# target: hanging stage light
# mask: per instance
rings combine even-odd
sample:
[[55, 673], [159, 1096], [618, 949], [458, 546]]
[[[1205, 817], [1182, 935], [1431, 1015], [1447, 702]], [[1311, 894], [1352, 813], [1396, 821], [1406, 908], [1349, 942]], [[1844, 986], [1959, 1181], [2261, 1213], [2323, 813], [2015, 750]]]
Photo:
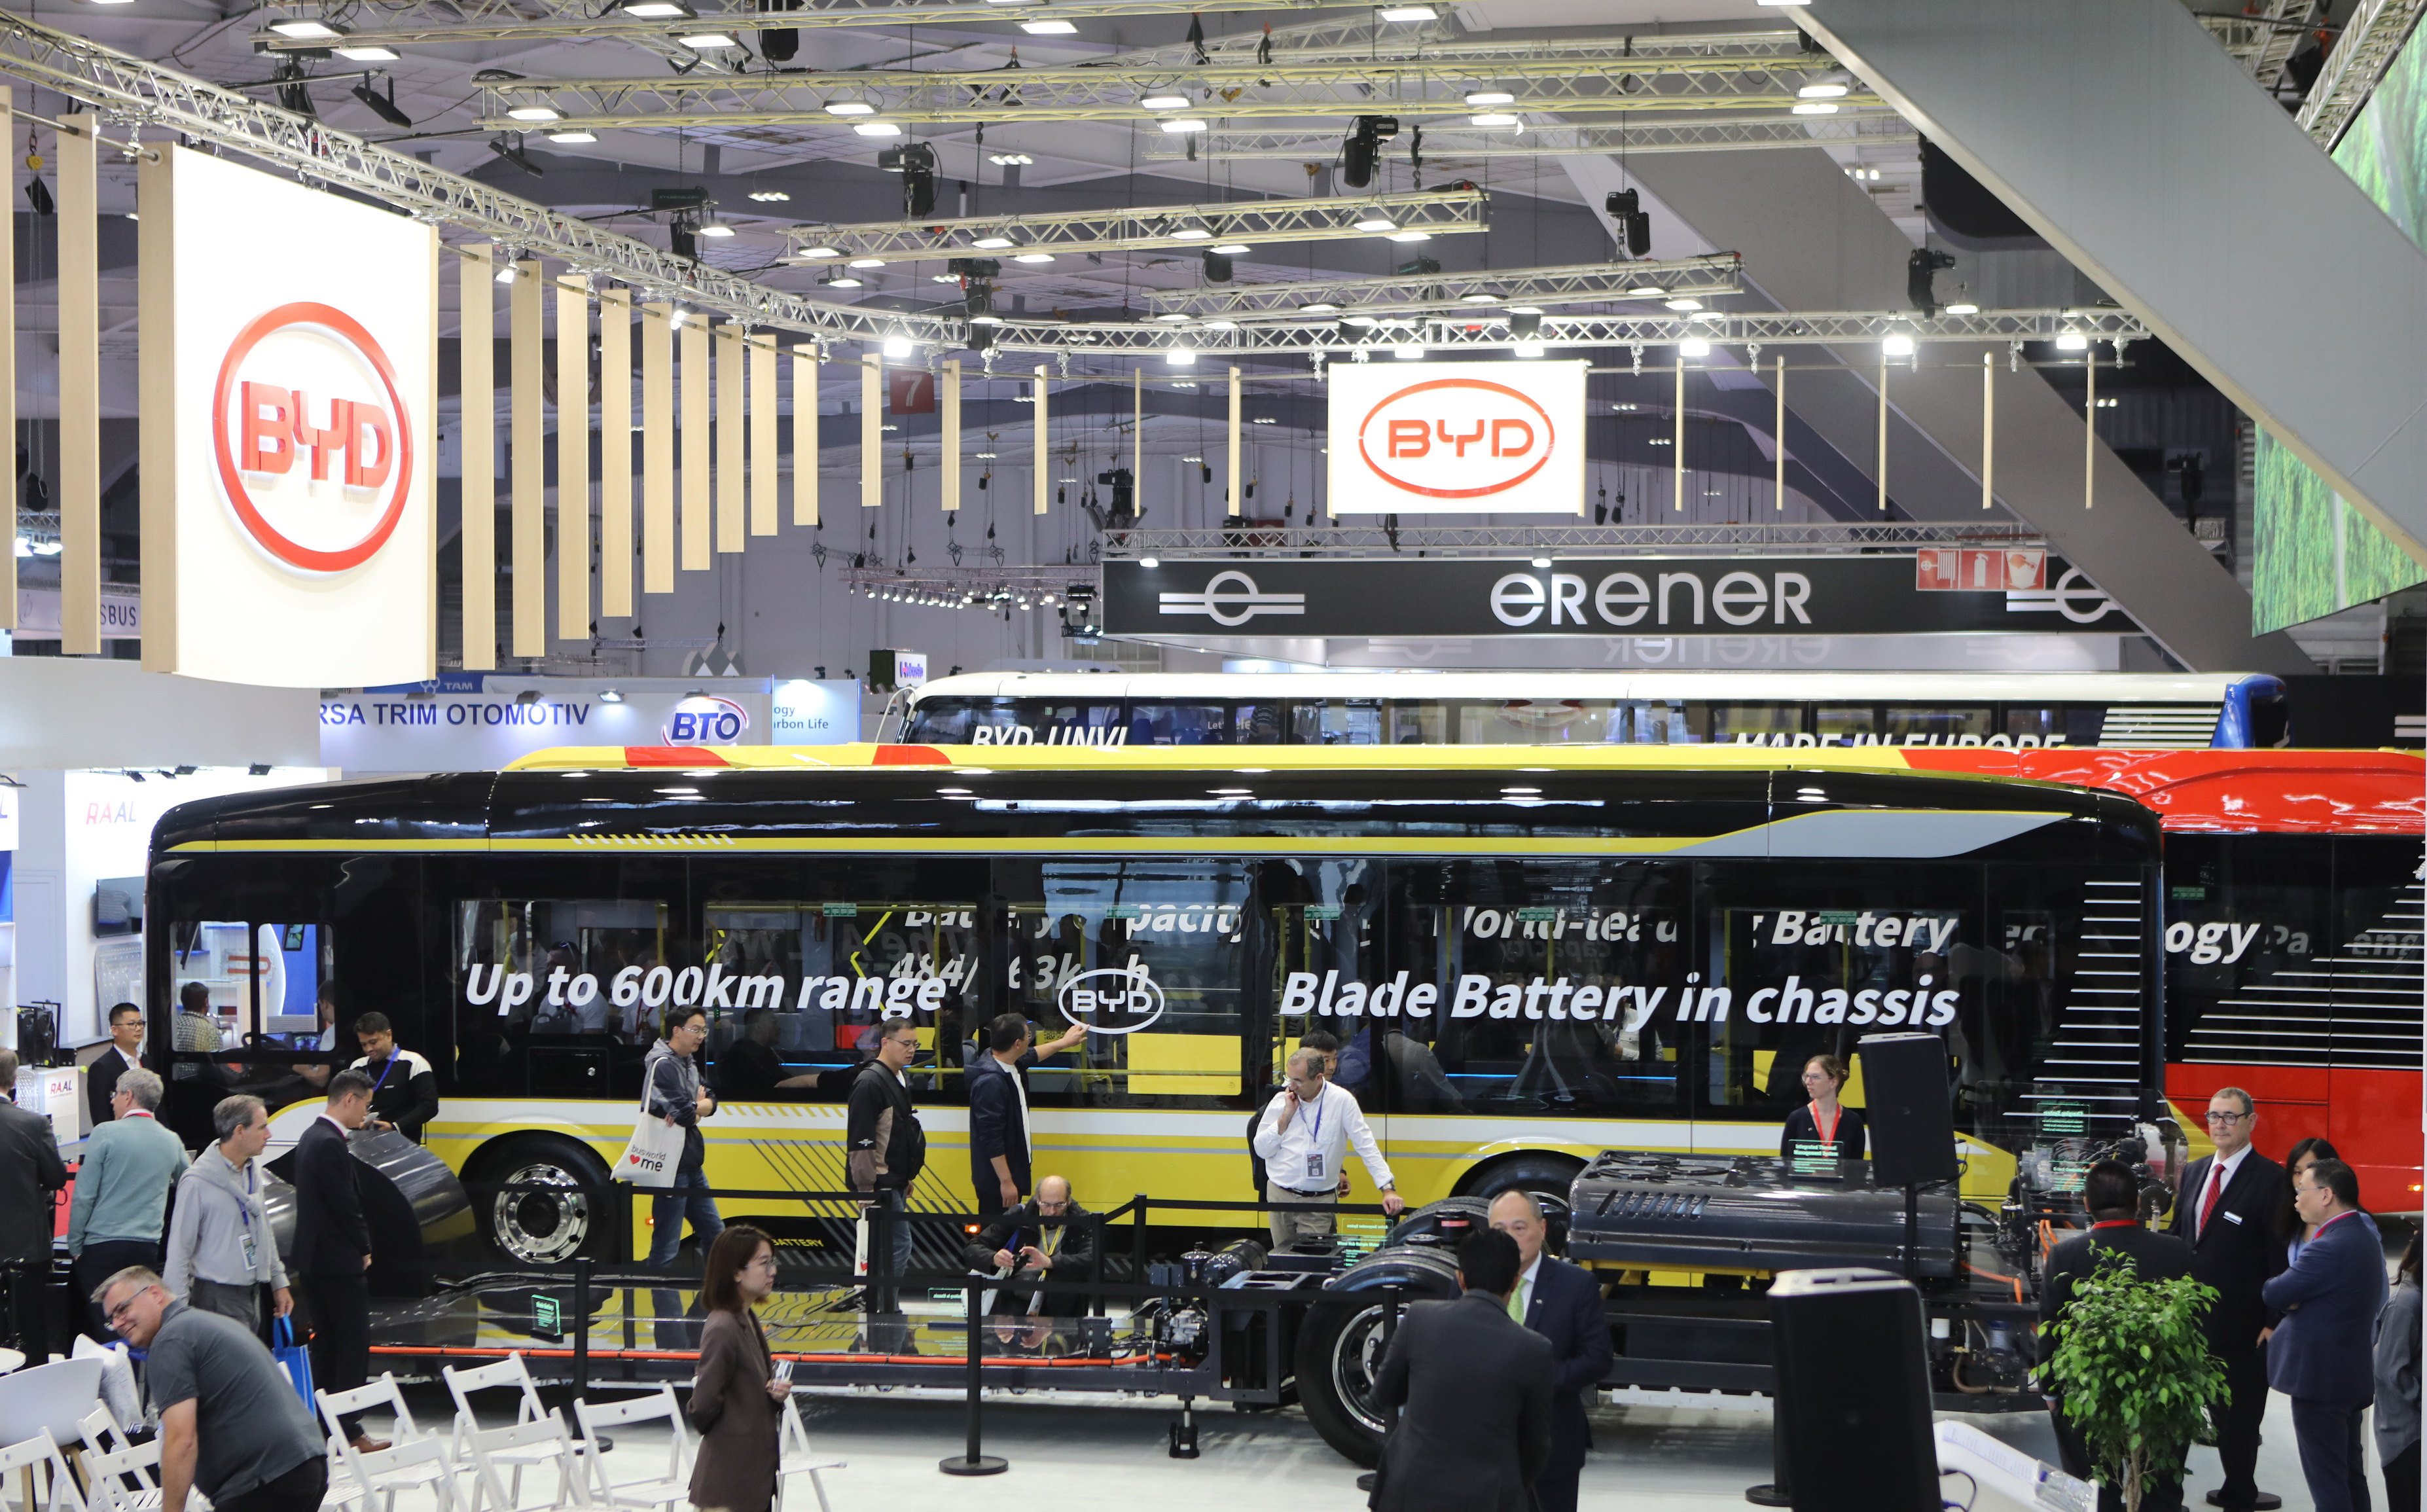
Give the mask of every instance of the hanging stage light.
[[411, 129], [415, 123], [396, 104], [394, 96], [394, 79], [390, 77], [387, 94], [383, 97], [371, 89], [366, 76], [352, 88], [350, 93], [383, 121], [401, 129]]
[[1203, 255], [1203, 269], [1206, 280], [1210, 283], [1230, 283], [1233, 274], [1232, 257], [1208, 250]]
[[1935, 317], [1939, 309], [1933, 287], [1935, 271], [1954, 268], [1957, 260], [1952, 254], [1930, 248], [1918, 248], [1910, 254], [1907, 265], [1908, 300], [1911, 304], [1927, 317]]
[[937, 159], [934, 148], [928, 143], [913, 142], [899, 148], [905, 218], [916, 219], [932, 215], [935, 209]]
[[1350, 188], [1362, 188], [1371, 184], [1381, 143], [1397, 136], [1398, 122], [1395, 117], [1361, 115], [1355, 118], [1351, 133], [1343, 145], [1342, 180]]
[[1609, 193], [1604, 200], [1604, 213], [1615, 222], [1630, 255], [1639, 257], [1647, 255], [1652, 251], [1651, 216], [1639, 208], [1638, 191], [1629, 188]]

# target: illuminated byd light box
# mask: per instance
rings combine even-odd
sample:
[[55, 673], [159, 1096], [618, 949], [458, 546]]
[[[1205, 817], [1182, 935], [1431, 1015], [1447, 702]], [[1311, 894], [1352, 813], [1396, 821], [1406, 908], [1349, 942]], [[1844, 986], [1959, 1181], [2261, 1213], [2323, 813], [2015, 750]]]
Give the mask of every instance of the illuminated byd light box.
[[436, 236], [433, 226], [165, 144], [139, 166], [143, 567], [145, 669], [234, 682], [316, 688], [403, 682], [434, 675], [436, 637], [434, 510]]
[[1334, 362], [1328, 366], [1328, 497], [1331, 513], [1583, 514], [1585, 495], [1586, 361], [1548, 362], [1436, 363], [1412, 366]]

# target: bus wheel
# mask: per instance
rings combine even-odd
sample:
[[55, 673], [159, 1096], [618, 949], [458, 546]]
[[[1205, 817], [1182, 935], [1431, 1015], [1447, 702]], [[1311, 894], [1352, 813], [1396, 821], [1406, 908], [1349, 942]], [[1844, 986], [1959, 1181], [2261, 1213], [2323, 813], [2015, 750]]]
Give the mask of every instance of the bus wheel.
[[1373, 1384], [1382, 1359], [1384, 1306], [1378, 1294], [1352, 1293], [1317, 1301], [1299, 1329], [1295, 1359], [1297, 1394], [1310, 1422], [1331, 1447], [1355, 1463], [1369, 1466], [1378, 1464], [1384, 1429], [1381, 1411], [1373, 1402]]
[[[480, 1160], [475, 1183], [499, 1189], [476, 1192], [474, 1207], [488, 1241], [504, 1259], [527, 1264], [555, 1264], [585, 1251], [596, 1255], [611, 1231], [611, 1211], [593, 1193], [608, 1191], [608, 1171], [592, 1152], [571, 1140], [539, 1135], [512, 1141]], [[562, 1190], [506, 1190], [532, 1186]]]
[[1583, 1163], [1567, 1157], [1545, 1154], [1524, 1154], [1503, 1159], [1478, 1168], [1458, 1184], [1457, 1195], [1490, 1200], [1510, 1190], [1523, 1191], [1534, 1196], [1543, 1212], [1551, 1246], [1555, 1252], [1564, 1252], [1570, 1214], [1570, 1192]]

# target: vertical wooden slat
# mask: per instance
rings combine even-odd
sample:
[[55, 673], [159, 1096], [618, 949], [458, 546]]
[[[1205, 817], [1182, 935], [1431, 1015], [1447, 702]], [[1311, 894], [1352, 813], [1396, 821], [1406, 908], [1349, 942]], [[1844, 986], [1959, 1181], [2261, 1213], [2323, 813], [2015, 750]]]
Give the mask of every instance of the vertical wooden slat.
[[558, 586], [557, 636], [562, 640], [580, 640], [590, 636], [590, 446], [588, 285], [586, 278], [568, 274], [556, 285], [558, 470], [555, 513], [557, 522]]
[[517, 277], [509, 289], [510, 365], [510, 517], [512, 536], [511, 654], [520, 658], [543, 658], [546, 651], [546, 560], [544, 306], [541, 265], [535, 258], [516, 262]]
[[955, 358], [943, 362], [939, 404], [940, 485], [942, 509], [949, 513], [959, 510], [962, 480], [961, 431], [962, 427], [961, 396], [962, 364]]
[[[138, 266], [139, 545], [144, 591], [141, 665], [146, 672], [173, 673], [177, 670], [176, 408], [179, 396], [174, 379], [175, 287], [172, 258], [175, 206], [171, 152], [157, 148], [138, 163]], [[6, 314], [0, 314], [0, 404], [12, 412], [5, 434], [13, 435], [13, 382], [8, 366], [14, 359]], [[8, 574], [5, 625], [14, 625], [14, 569]], [[0, 255], [7, 255], [13, 217], [0, 217]], [[0, 288], [0, 312], [10, 302], [10, 291]], [[8, 109], [8, 90], [0, 87], [0, 115]], [[16, 508], [11, 488], [10, 520]]]
[[101, 551], [98, 361], [99, 324], [97, 228], [96, 116], [81, 112], [64, 117], [57, 139], [58, 160], [57, 199], [58, 288], [59, 493], [62, 653], [97, 656], [102, 650], [100, 613]]
[[815, 527], [820, 523], [818, 363], [813, 347], [795, 347], [792, 366], [792, 409], [791, 414], [793, 524]]
[[673, 592], [676, 574], [674, 384], [672, 307], [661, 302], [645, 306], [641, 329], [643, 348], [643, 591], [651, 593]]
[[600, 366], [599, 588], [601, 616], [628, 617], [633, 613], [631, 432], [632, 429], [631, 303], [628, 290], [608, 289], [600, 292]]
[[1226, 482], [1227, 514], [1235, 517], [1243, 513], [1243, 490], [1241, 480], [1243, 466], [1242, 432], [1243, 389], [1240, 369], [1234, 366], [1229, 369], [1228, 387], [1227, 472]]
[[750, 534], [769, 536], [778, 533], [780, 461], [778, 453], [777, 350], [772, 332], [748, 343], [750, 425]]
[[741, 326], [728, 322], [712, 332], [715, 353], [716, 549], [720, 554], [742, 551], [746, 545], [744, 440], [746, 428], [743, 355]]
[[495, 332], [493, 248], [485, 242], [467, 245], [459, 260], [459, 387], [461, 398], [461, 489], [462, 666], [468, 671], [491, 671], [497, 666], [496, 444], [494, 341]]
[[1034, 368], [1034, 515], [1048, 514], [1051, 494], [1051, 473], [1048, 368], [1040, 364]]
[[680, 564], [683, 571], [707, 570], [711, 566], [713, 536], [711, 511], [712, 493], [710, 401], [711, 382], [709, 332], [704, 321], [696, 317], [685, 320], [680, 332]]
[[883, 378], [881, 357], [871, 354], [862, 358], [861, 400], [862, 416], [861, 436], [862, 477], [861, 500], [863, 508], [876, 508], [882, 505], [882, 412]]

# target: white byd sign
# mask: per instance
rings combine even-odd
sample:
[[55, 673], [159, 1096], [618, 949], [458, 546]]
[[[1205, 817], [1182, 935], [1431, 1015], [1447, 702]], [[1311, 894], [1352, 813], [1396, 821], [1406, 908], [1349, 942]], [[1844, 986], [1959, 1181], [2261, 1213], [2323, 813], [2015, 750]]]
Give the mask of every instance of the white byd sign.
[[1342, 364], [1329, 366], [1329, 506], [1333, 513], [1582, 513], [1585, 489], [1585, 361], [1569, 362]]
[[[145, 456], [146, 668], [233, 681], [318, 688], [416, 681], [434, 675], [434, 357], [436, 236], [430, 225], [172, 146], [139, 170], [141, 258], [167, 275], [144, 280], [141, 317], [147, 338], [143, 403], [148, 439], [158, 415], [169, 456]], [[168, 545], [166, 562], [153, 561], [155, 542]], [[149, 333], [166, 333], [158, 361]]]

